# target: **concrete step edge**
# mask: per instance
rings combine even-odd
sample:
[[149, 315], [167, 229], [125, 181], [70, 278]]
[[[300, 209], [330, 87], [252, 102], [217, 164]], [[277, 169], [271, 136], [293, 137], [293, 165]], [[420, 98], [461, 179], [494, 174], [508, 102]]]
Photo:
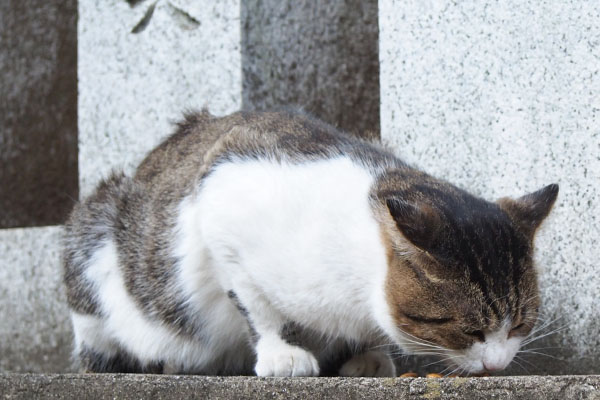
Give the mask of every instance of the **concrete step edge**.
[[186, 376], [119, 374], [27, 374], [5, 373], [0, 375], [0, 399], [87, 399], [125, 399], [199, 398], [214, 399], [308, 399], [313, 400], [341, 398], [346, 399], [423, 399], [464, 399], [488, 399], [492, 398], [513, 399], [587, 399], [600, 400], [600, 375], [520, 376], [473, 378], [444, 378], [440, 379], [416, 378], [277, 378]]

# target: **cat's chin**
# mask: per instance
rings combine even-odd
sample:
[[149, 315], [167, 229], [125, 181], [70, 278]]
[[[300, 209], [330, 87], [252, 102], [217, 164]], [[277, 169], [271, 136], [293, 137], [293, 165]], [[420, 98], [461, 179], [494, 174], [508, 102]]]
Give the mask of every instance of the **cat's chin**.
[[455, 366], [460, 369], [458, 370], [465, 371], [462, 373], [469, 374], [481, 374], [487, 372], [483, 365], [484, 364], [480, 361], [475, 361], [477, 362], [471, 362], [465, 365]]
[[446, 363], [449, 371], [454, 371], [451, 373], [456, 373], [460, 374], [471, 375], [487, 374], [491, 372], [496, 372], [504, 370], [510, 363], [512, 359], [505, 365], [502, 366], [486, 367], [483, 360], [473, 360], [465, 359], [464, 361], [459, 363], [450, 361]]

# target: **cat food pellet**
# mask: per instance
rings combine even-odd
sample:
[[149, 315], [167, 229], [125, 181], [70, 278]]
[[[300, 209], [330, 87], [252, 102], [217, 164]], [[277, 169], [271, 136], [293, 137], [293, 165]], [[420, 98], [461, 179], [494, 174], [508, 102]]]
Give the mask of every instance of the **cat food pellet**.
[[405, 378], [414, 378], [418, 377], [418, 374], [414, 372], [409, 372], [402, 374], [398, 377]]
[[[445, 375], [444, 375], [437, 373], [429, 373], [424, 376], [427, 378], [457, 378], [461, 376], [457, 374]], [[420, 376], [416, 373], [412, 372], [407, 372], [398, 376], [401, 378], [416, 378]], [[490, 376], [489, 374], [485, 373], [486, 374], [476, 375], [471, 375], [474, 377], [486, 376]]]
[[[461, 376], [457, 374], [445, 375], [444, 375], [437, 373], [429, 373], [424, 376], [427, 378], [457, 378]], [[413, 372], [408, 372], [403, 374], [399, 375], [400, 378], [416, 378], [420, 376], [417, 373]], [[488, 373], [482, 373], [480, 374], [473, 374], [469, 376], [471, 377], [488, 377], [491, 375]]]

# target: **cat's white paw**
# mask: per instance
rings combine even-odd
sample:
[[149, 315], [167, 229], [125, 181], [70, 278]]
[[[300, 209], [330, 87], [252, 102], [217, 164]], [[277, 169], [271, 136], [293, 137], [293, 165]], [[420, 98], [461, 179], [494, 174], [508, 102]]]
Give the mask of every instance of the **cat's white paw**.
[[297, 376], [318, 376], [319, 372], [319, 367], [316, 358], [309, 352], [299, 347], [285, 344], [285, 346], [276, 346], [270, 349], [265, 349], [257, 353], [257, 362], [255, 367], [255, 371], [258, 376], [278, 376], [282, 377]]
[[344, 364], [339, 371], [339, 376], [360, 377], [392, 377], [396, 376], [396, 371], [395, 366], [390, 358], [384, 352], [371, 351], [354, 356]]

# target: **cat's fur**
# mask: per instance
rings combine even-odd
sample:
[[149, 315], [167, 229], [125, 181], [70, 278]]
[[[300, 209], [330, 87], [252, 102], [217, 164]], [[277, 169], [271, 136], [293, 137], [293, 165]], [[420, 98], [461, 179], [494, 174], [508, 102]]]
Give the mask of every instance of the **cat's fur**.
[[469, 373], [505, 368], [536, 321], [539, 302], [535, 271], [532, 263], [533, 235], [557, 198], [557, 184], [517, 200], [503, 199], [495, 203], [481, 200], [447, 183], [412, 168], [385, 150], [344, 134], [326, 124], [296, 113], [237, 113], [220, 119], [203, 112], [188, 114], [175, 133], [146, 157], [132, 178], [117, 173], [101, 183], [94, 193], [75, 207], [66, 226], [64, 245], [65, 283], [75, 331], [75, 350], [84, 370], [277, 375], [290, 376], [334, 373], [341, 362], [343, 375], [394, 375], [394, 366], [383, 350], [369, 350], [380, 344], [394, 343], [408, 352], [425, 350], [447, 356], [454, 365]]

